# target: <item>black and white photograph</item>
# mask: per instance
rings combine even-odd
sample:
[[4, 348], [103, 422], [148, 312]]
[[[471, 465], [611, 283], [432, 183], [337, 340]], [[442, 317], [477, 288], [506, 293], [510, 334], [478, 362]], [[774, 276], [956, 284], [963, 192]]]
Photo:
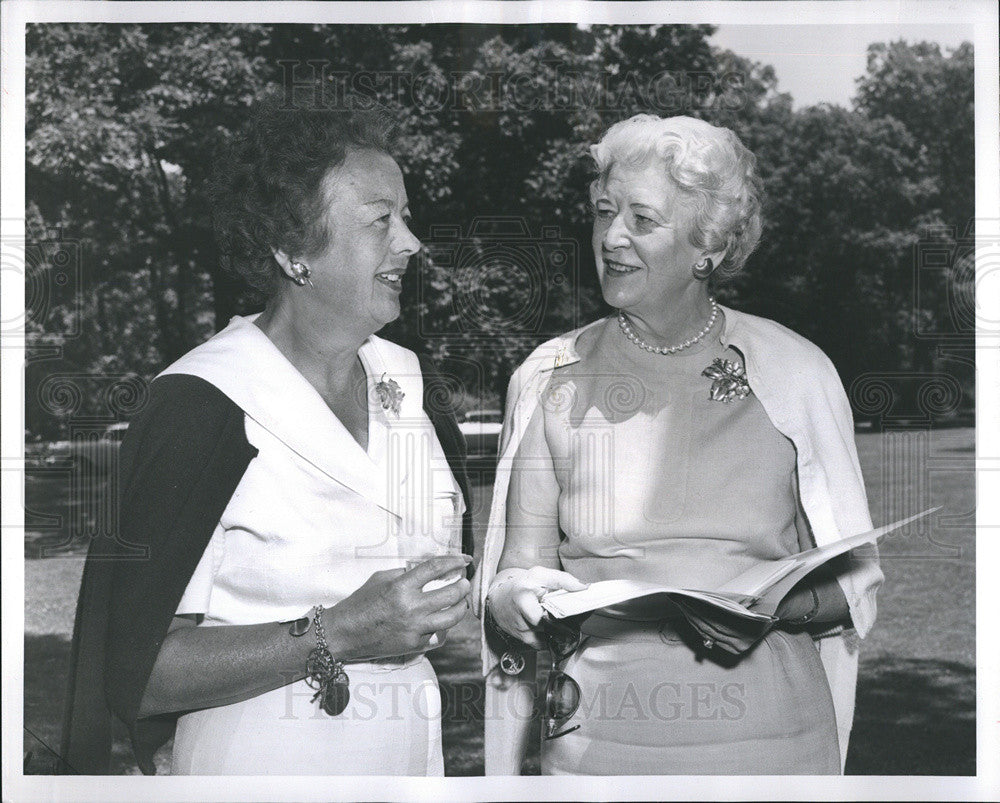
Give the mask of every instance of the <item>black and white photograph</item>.
[[996, 624], [1000, 469], [1000, 163], [997, 9], [989, 2], [397, 2], [383, 3], [13, 2], [3, 3], [2, 341], [3, 379], [3, 777], [5, 800], [229, 800], [996, 799], [1000, 792], [1000, 649]]

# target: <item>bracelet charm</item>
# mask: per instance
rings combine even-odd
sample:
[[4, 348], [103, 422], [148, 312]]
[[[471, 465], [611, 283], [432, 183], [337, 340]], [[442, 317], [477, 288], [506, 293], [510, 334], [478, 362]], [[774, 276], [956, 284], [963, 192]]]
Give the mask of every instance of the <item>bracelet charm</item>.
[[510, 676], [519, 675], [524, 670], [526, 663], [523, 654], [509, 650], [503, 653], [500, 659], [500, 667], [503, 673]]
[[317, 690], [311, 701], [319, 700], [321, 709], [330, 716], [337, 716], [345, 711], [350, 699], [349, 678], [344, 669], [344, 664], [333, 656], [326, 641], [321, 616], [324, 607], [318, 604], [313, 619], [313, 628], [316, 633], [317, 645], [309, 654], [306, 667], [307, 674], [306, 682], [309, 687]]

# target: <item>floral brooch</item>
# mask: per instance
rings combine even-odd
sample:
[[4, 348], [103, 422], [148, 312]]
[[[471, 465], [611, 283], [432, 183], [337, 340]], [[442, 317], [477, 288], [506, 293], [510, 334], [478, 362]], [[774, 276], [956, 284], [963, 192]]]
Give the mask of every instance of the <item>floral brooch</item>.
[[392, 378], [386, 379], [386, 375], [384, 372], [379, 382], [375, 385], [375, 389], [382, 407], [385, 411], [391, 411], [397, 418], [400, 413], [401, 403], [406, 394], [401, 389], [399, 384]]
[[744, 367], [737, 362], [716, 358], [712, 364], [703, 370], [702, 375], [713, 380], [708, 397], [712, 400], [728, 403], [734, 399], [743, 399], [750, 395], [751, 391], [746, 375]]

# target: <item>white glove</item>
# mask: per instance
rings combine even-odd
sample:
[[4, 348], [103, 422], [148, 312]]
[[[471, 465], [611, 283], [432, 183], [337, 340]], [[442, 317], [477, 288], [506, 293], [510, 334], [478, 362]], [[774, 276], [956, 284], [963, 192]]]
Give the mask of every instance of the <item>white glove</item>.
[[489, 612], [497, 626], [510, 635], [538, 650], [543, 646], [536, 633], [536, 628], [546, 612], [538, 602], [549, 591], [560, 589], [571, 591], [584, 590], [588, 586], [567, 572], [535, 565], [532, 569], [511, 568], [498, 573], [491, 584], [487, 598]]

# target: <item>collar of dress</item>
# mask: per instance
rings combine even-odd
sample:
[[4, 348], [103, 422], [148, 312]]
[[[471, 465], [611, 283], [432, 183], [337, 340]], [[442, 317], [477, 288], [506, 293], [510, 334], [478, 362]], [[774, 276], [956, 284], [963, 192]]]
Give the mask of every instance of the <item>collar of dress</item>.
[[[399, 494], [390, 492], [387, 467], [381, 461], [378, 447], [370, 453], [360, 446], [308, 381], [254, 323], [255, 316], [235, 317], [225, 329], [175, 362], [159, 375], [178, 374], [196, 375], [217, 387], [242, 409], [246, 415], [327, 477], [359, 494], [390, 513], [402, 517]], [[358, 350], [367, 375], [369, 400], [373, 398], [373, 388], [383, 375], [396, 380], [403, 392], [399, 415], [385, 414], [379, 404], [369, 402], [370, 430], [376, 440], [379, 427], [424, 427], [426, 419], [422, 409], [423, 383], [415, 354], [371, 335]]]

